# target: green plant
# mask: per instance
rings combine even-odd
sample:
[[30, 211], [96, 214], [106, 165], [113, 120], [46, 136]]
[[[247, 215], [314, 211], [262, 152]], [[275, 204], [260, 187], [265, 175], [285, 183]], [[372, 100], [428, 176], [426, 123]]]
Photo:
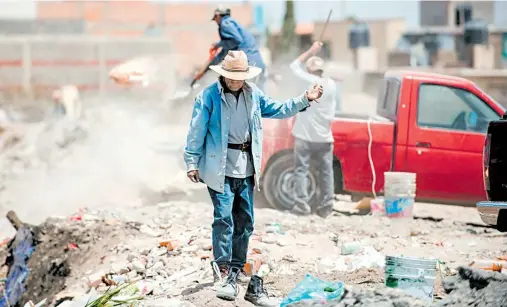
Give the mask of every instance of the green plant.
[[105, 307], [126, 305], [131, 306], [136, 302], [143, 299], [141, 296], [133, 296], [128, 298], [122, 299], [115, 299], [115, 297], [123, 291], [126, 292], [137, 292], [137, 288], [135, 291], [127, 291], [129, 287], [134, 285], [131, 283], [127, 284], [124, 284], [113, 289], [109, 288], [104, 294], [93, 301], [87, 303], [85, 307]]

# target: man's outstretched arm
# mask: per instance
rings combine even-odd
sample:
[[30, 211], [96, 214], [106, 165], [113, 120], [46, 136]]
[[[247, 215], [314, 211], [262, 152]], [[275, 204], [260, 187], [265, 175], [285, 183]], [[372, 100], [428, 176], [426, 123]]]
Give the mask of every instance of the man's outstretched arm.
[[267, 118], [273, 118], [282, 119], [291, 117], [297, 114], [298, 112], [303, 111], [310, 106], [310, 102], [316, 100], [322, 96], [322, 87], [316, 84], [310, 88], [301, 95], [297, 97], [289, 99], [283, 102], [277, 101], [266, 95], [259, 89], [257, 89], [259, 97], [261, 113], [261, 116]]

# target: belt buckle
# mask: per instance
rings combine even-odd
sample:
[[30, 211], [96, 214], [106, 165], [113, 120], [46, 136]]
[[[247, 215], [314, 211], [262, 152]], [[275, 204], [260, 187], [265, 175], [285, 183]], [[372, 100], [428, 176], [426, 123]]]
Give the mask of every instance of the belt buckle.
[[246, 143], [242, 143], [240, 146], [241, 153], [242, 152], [246, 152], [247, 146], [247, 144]]

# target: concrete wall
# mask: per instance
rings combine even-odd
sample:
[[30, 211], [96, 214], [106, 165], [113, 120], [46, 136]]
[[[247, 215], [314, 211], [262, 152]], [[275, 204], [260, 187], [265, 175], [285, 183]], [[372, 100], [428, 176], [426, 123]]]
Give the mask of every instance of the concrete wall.
[[448, 1], [433, 1], [421, 0], [419, 3], [420, 25], [423, 26], [447, 26], [449, 17], [449, 8]]
[[0, 38], [0, 46], [2, 53], [0, 60], [0, 92], [23, 92], [27, 94], [44, 93], [66, 83], [76, 84], [81, 90], [104, 91], [117, 89], [108, 78], [108, 73], [112, 67], [122, 62], [136, 57], [148, 55], [171, 60], [158, 63], [163, 67], [165, 83], [173, 83], [176, 72], [176, 58], [171, 55], [172, 44], [166, 39], [150, 38], [101, 38], [70, 36], [9, 36]]
[[472, 19], [482, 19], [491, 24], [503, 24], [503, 19], [501, 15], [496, 14], [496, 9], [503, 6], [498, 5], [499, 1], [490, 1], [486, 0], [478, 1], [465, 1], [443, 0], [436, 1], [432, 0], [422, 0], [419, 2], [420, 26], [454, 26], [455, 22], [455, 16], [456, 6], [466, 2], [472, 6]]
[[[371, 47], [377, 48], [378, 56], [378, 67], [382, 68], [387, 67], [388, 59], [388, 52], [394, 48], [397, 42], [406, 29], [406, 24], [404, 19], [391, 19], [387, 20], [377, 20], [365, 21], [370, 28], [370, 41]], [[324, 36], [323, 40], [330, 46], [331, 52], [331, 59], [335, 61], [352, 63], [353, 59], [353, 54], [349, 47], [348, 42], [349, 22], [345, 20], [342, 21], [330, 22]], [[317, 41], [323, 28], [323, 23], [316, 23], [312, 38]]]

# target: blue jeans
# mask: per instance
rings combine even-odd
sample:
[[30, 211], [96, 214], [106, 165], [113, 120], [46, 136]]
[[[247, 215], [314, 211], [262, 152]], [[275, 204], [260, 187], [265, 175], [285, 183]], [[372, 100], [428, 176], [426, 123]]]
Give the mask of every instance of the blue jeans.
[[253, 176], [242, 179], [229, 177], [225, 176], [224, 193], [219, 193], [207, 187], [214, 207], [214, 220], [212, 226], [212, 237], [213, 255], [215, 260], [218, 265], [231, 265], [229, 267], [242, 268], [246, 262], [248, 249], [249, 239], [254, 229], [254, 188], [255, 182]]

